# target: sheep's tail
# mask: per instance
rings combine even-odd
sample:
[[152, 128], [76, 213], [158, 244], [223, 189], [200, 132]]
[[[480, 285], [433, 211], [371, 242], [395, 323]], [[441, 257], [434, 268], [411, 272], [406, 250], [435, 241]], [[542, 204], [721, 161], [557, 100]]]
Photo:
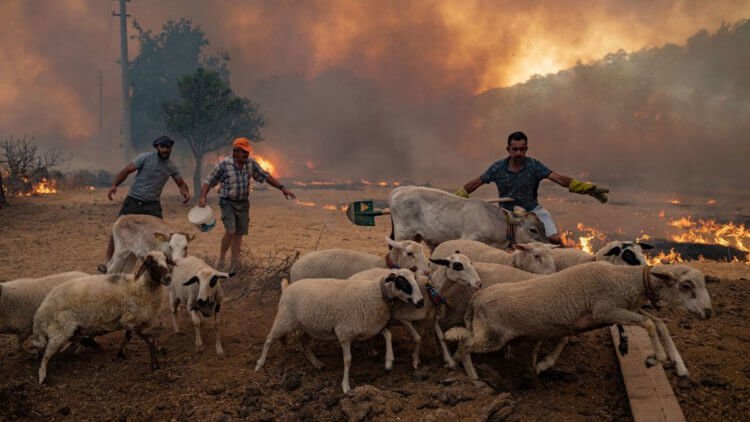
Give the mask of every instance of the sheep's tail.
[[458, 342], [467, 340], [470, 336], [470, 332], [466, 328], [462, 327], [454, 327], [444, 332], [444, 336], [446, 340], [454, 342]]
[[289, 285], [289, 280], [288, 282], [287, 278], [283, 278], [281, 282], [281, 288], [282, 292], [286, 290], [287, 289]]
[[446, 340], [460, 342], [467, 341], [471, 337], [471, 333], [468, 328], [472, 327], [473, 317], [473, 307], [469, 306], [466, 312], [465, 317], [465, 327], [455, 327], [450, 329], [446, 331], [445, 336]]

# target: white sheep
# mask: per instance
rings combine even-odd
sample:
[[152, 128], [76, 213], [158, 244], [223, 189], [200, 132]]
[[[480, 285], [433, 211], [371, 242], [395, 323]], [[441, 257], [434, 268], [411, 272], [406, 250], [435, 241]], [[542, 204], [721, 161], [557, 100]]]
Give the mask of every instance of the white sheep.
[[176, 260], [187, 256], [188, 243], [194, 239], [195, 235], [173, 231], [162, 219], [148, 215], [129, 214], [121, 216], [113, 225], [112, 232], [114, 243], [114, 252], [111, 259], [105, 266], [100, 264], [98, 271], [109, 274], [118, 273], [125, 273], [133, 270], [138, 261], [143, 259], [151, 251], [157, 250], [162, 252], [171, 259]]
[[[473, 262], [473, 265], [479, 276], [482, 283], [482, 289], [485, 289], [496, 284], [505, 283], [513, 283], [540, 277], [541, 275], [525, 271], [512, 267], [506, 265], [480, 262]], [[477, 292], [475, 290], [457, 284], [446, 290], [445, 295], [450, 298], [447, 308], [439, 320], [439, 324], [443, 331], [455, 326], [463, 325], [464, 321], [464, 316], [472, 296]]]
[[34, 314], [48, 293], [55, 287], [65, 282], [78, 278], [88, 276], [89, 274], [77, 271], [72, 271], [39, 278], [23, 278], [0, 283], [0, 334], [15, 334], [17, 338], [17, 347], [19, 351], [23, 350], [23, 343], [32, 334]]
[[[394, 304], [392, 320], [398, 321], [405, 326], [412, 335], [415, 345], [412, 355], [412, 363], [415, 370], [420, 366], [420, 349], [422, 341], [421, 336], [412, 323], [427, 320], [434, 331], [445, 362], [450, 367], [456, 366], [445, 343], [438, 321], [440, 310], [451, 298], [444, 295], [455, 283], [475, 290], [481, 288], [481, 281], [469, 258], [465, 255], [456, 253], [442, 259], [429, 259], [436, 266], [429, 279], [422, 277], [416, 277], [423, 296], [431, 300], [425, 300], [425, 307], [417, 308], [399, 301]], [[353, 278], [386, 274], [387, 269], [373, 269], [353, 275]]]
[[429, 266], [422, 244], [410, 240], [400, 241], [394, 241], [386, 237], [386, 242], [392, 248], [384, 257], [346, 249], [331, 249], [311, 252], [299, 258], [292, 266], [290, 270], [290, 281], [295, 282], [302, 279], [313, 278], [324, 278], [345, 279], [359, 272], [374, 268], [402, 268], [409, 269], [418, 274], [429, 274]]
[[172, 320], [175, 333], [181, 332], [177, 321], [177, 313], [180, 303], [184, 304], [195, 328], [195, 342], [196, 352], [202, 351], [203, 345], [200, 332], [201, 316], [207, 318], [214, 317], [215, 342], [215, 348], [217, 355], [224, 355], [220, 337], [219, 322], [219, 313], [224, 296], [222, 286], [222, 281], [236, 274], [217, 271], [200, 258], [189, 256], [178, 261], [172, 272], [172, 282], [170, 288], [170, 302], [172, 314]]
[[[654, 247], [644, 242], [610, 241], [596, 252], [593, 256], [581, 250], [570, 248], [557, 248], [551, 250], [555, 263], [556, 271], [560, 271], [566, 268], [588, 262], [599, 261], [607, 262], [617, 265], [622, 265], [641, 266], [647, 263], [642, 250], [648, 250]], [[621, 325], [617, 325], [618, 332], [620, 337], [619, 349], [622, 355], [628, 354], [628, 337]], [[558, 355], [567, 343], [568, 339], [564, 337], [557, 345], [554, 350]], [[538, 349], [539, 345], [535, 348]]]
[[540, 274], [549, 274], [555, 272], [555, 263], [552, 253], [552, 248], [557, 246], [535, 242], [513, 245], [514, 252], [510, 253], [493, 247], [477, 241], [465, 239], [459, 239], [443, 242], [433, 251], [432, 258], [442, 258], [454, 253], [461, 253], [467, 256], [473, 261], [508, 265], [528, 272]]
[[[134, 332], [146, 342], [150, 350], [152, 370], [159, 368], [153, 338], [149, 331], [155, 324], [157, 315], [162, 303], [162, 285], [170, 285], [170, 266], [175, 264], [161, 252], [152, 250], [145, 258], [136, 275], [128, 274], [96, 275], [71, 280], [56, 287], [46, 296], [34, 315], [32, 346], [44, 352], [39, 370], [39, 384], [43, 383], [46, 377], [46, 369], [49, 359], [69, 340], [84, 336], [92, 337], [123, 329], [128, 333]], [[126, 342], [130, 337], [126, 334]]]
[[[339, 342], [342, 348], [344, 361], [344, 372], [342, 387], [344, 393], [350, 392], [349, 371], [351, 364], [351, 342], [370, 338], [380, 333], [386, 340], [386, 345], [390, 344], [391, 335], [386, 326], [391, 317], [392, 303], [397, 299], [420, 307], [424, 305], [423, 297], [412, 272], [406, 269], [393, 269], [386, 275], [370, 278], [354, 278], [346, 280], [330, 279], [305, 279], [289, 284], [286, 279], [282, 281], [282, 292], [277, 313], [272, 327], [266, 339], [262, 353], [254, 370], [259, 371], [265, 363], [270, 346], [278, 339], [296, 331], [303, 331], [302, 346], [306, 356], [314, 367], [319, 368], [323, 365], [315, 356], [310, 348], [310, 338]], [[392, 347], [386, 350], [386, 369], [392, 368], [393, 354]]]
[[605, 261], [617, 265], [631, 265], [636, 266], [645, 265], [646, 261], [642, 251], [654, 248], [650, 245], [642, 242], [614, 241], [610, 241], [596, 252], [594, 256], [580, 250], [572, 248], [559, 248], [551, 249], [555, 264], [556, 271], [560, 271], [566, 268], [584, 263], [596, 261]]
[[[674, 363], [678, 375], [685, 376], [689, 374], [663, 321], [642, 311], [641, 306], [649, 301], [655, 306], [659, 300], [671, 305], [681, 307], [705, 319], [711, 316], [711, 301], [705, 286], [705, 277], [700, 271], [684, 265], [660, 265], [653, 267], [616, 266], [600, 262], [594, 262], [573, 267], [557, 273], [513, 284], [498, 284], [477, 292], [473, 297], [465, 317], [465, 327], [457, 327], [446, 332], [446, 338], [459, 342], [458, 356], [470, 378], [478, 379], [471, 360], [471, 353], [485, 353], [499, 350], [515, 338], [556, 339], [612, 324], [635, 325], [643, 327], [650, 337], [655, 354], [647, 359], [647, 365], [665, 361], [667, 357], [659, 338], [665, 343], [669, 357]], [[549, 362], [534, 363], [537, 372], [552, 366]]]

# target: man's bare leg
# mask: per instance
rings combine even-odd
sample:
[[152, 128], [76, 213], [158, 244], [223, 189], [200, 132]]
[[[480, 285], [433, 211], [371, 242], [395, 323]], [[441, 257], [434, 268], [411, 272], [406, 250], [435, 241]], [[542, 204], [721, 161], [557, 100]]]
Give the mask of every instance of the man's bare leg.
[[231, 258], [230, 271], [236, 271], [238, 267], [240, 258], [240, 254], [242, 239], [243, 235], [239, 234], [234, 234], [231, 245], [232, 249], [231, 254]]
[[105, 257], [105, 263], [97, 265], [97, 270], [102, 273], [106, 274], [107, 270], [107, 266], [111, 260], [114, 253], [114, 240], [112, 235], [109, 236], [107, 251]]
[[234, 235], [233, 233], [225, 232], [223, 236], [221, 241], [220, 254], [216, 264], [216, 269], [222, 271], [226, 268], [222, 268], [225, 266], [225, 256], [231, 245]]
[[560, 245], [565, 246], [563, 245], [562, 245], [562, 241], [558, 232], [554, 234], [547, 237], [547, 238], [550, 243]]
[[114, 251], [114, 239], [112, 235], [109, 236], [108, 246], [105, 258], [105, 261], [108, 263], [112, 258]]

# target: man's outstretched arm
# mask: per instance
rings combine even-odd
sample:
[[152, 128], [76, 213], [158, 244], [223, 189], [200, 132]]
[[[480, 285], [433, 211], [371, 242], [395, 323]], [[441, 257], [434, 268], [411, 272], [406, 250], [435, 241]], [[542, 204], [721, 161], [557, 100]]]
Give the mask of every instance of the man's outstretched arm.
[[478, 178], [473, 179], [468, 182], [457, 191], [456, 190], [455, 195], [461, 197], [465, 198], [469, 198], [469, 195], [483, 184], [483, 183], [480, 177], [476, 177]]
[[108, 199], [110, 200], [114, 199], [112, 197], [117, 191], [117, 187], [126, 180], [129, 174], [134, 173], [137, 169], [134, 163], [129, 163], [126, 167], [121, 170], [116, 176], [112, 186], [107, 194]]
[[561, 186], [568, 188], [570, 192], [582, 194], [587, 194], [593, 197], [602, 203], [606, 203], [608, 199], [607, 194], [609, 190], [605, 188], [601, 188], [589, 182], [584, 182], [553, 172], [546, 177]]

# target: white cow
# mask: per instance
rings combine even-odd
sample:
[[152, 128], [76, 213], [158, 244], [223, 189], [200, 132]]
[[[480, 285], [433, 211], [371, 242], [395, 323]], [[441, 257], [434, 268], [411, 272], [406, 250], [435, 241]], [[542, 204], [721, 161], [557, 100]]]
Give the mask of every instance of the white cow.
[[440, 190], [414, 186], [402, 186], [393, 190], [389, 198], [393, 227], [391, 237], [395, 240], [408, 240], [423, 241], [433, 250], [440, 244], [446, 241], [456, 239], [466, 239], [475, 240], [499, 248], [509, 248], [513, 243], [546, 242], [544, 226], [537, 216], [518, 207], [512, 212], [478, 199], [465, 199]]

